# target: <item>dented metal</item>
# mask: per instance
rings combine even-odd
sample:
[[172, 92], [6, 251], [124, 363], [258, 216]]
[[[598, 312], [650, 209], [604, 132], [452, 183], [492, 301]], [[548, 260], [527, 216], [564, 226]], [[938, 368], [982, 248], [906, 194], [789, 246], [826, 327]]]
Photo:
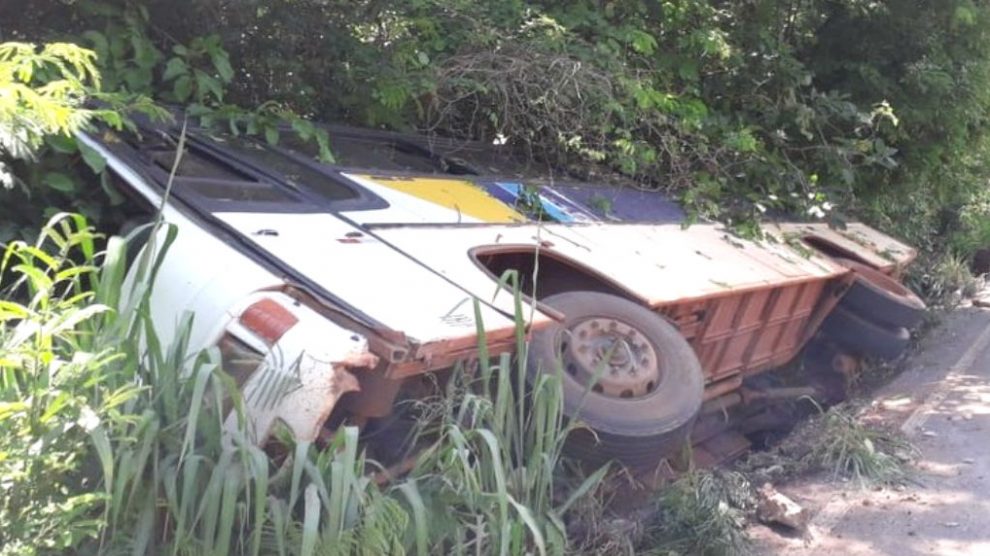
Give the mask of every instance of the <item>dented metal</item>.
[[[745, 402], [749, 394], [740, 390], [745, 377], [785, 364], [797, 355], [848, 286], [853, 273], [829, 258], [838, 253], [895, 274], [916, 256], [915, 250], [863, 224], [849, 224], [841, 231], [822, 224], [777, 224], [759, 241], [739, 238], [720, 225], [705, 223], [684, 227], [677, 209], [661, 197], [642, 193], [610, 196], [614, 203], [607, 215], [590, 206], [593, 188], [557, 186], [537, 190], [535, 201], [551, 222], [531, 221], [517, 202], [531, 188], [516, 181], [486, 178], [402, 175], [321, 167], [324, 177], [355, 196], [323, 202], [269, 176], [254, 176], [246, 171], [226, 180], [182, 175], [165, 207], [164, 217], [180, 231], [162, 266], [152, 301], [154, 319], [166, 343], [183, 311], [196, 311], [191, 351], [218, 344], [231, 336], [258, 355], [258, 366], [241, 381], [246, 423], [231, 414], [227, 427], [246, 426], [253, 441], [263, 444], [280, 422], [299, 440], [314, 440], [336, 408], [360, 419], [384, 416], [405, 379], [477, 357], [479, 340], [494, 354], [509, 352], [517, 347], [514, 294], [500, 285], [496, 261], [531, 261], [518, 278], [531, 286], [523, 305], [525, 326], [531, 331], [551, 324], [563, 316], [539, 304], [539, 291], [573, 284], [626, 297], [658, 312], [675, 324], [694, 349], [703, 367], [710, 404]], [[147, 162], [150, 147], [138, 141], [106, 143], [85, 135], [80, 138], [104, 157], [124, 188], [154, 206], [161, 205], [167, 172]], [[273, 190], [282, 204], [205, 197], [204, 184], [236, 191]], [[227, 155], [212, 149], [204, 137], [191, 142], [204, 164], [228, 164]], [[735, 449], [735, 438], [718, 441]]]
[[[360, 390], [359, 382], [355, 374], [373, 369], [379, 364], [379, 358], [371, 352], [366, 338], [331, 322], [309, 307], [300, 304], [284, 293], [266, 292], [252, 295], [242, 304], [247, 306], [242, 310], [236, 309], [225, 329], [226, 333], [247, 345], [261, 356], [260, 363], [246, 380], [241, 389], [247, 430], [251, 440], [260, 444], [269, 438], [275, 426], [280, 423], [287, 427], [297, 439], [311, 441], [316, 439], [322, 426], [343, 394]], [[228, 416], [227, 427], [240, 427], [238, 414]]]

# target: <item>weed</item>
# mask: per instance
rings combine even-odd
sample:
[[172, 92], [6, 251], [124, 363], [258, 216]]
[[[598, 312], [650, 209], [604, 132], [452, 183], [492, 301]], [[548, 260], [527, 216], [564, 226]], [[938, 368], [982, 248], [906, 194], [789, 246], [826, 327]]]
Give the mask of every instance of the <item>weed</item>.
[[964, 257], [950, 253], [944, 253], [921, 258], [914, 266], [908, 276], [908, 283], [912, 289], [920, 293], [924, 298], [931, 309], [942, 310], [950, 310], [958, 305], [961, 300], [971, 297], [979, 290], [980, 283], [971, 273], [968, 262]]
[[957, 213], [959, 229], [952, 234], [949, 239], [954, 252], [970, 258], [978, 251], [990, 247], [990, 193], [984, 187], [974, 193], [963, 206], [959, 208]]
[[783, 441], [769, 450], [753, 453], [737, 464], [736, 468], [756, 483], [780, 481], [809, 472], [826, 471], [834, 477], [851, 478], [860, 485], [896, 483], [905, 477], [905, 463], [913, 458], [916, 452], [913, 446], [895, 433], [877, 425], [866, 423], [853, 406], [842, 404], [833, 407], [802, 423]]
[[829, 470], [836, 476], [850, 477], [862, 485], [869, 483], [892, 483], [904, 478], [903, 455], [913, 453], [913, 448], [906, 441], [889, 432], [864, 424], [848, 406], [835, 406], [811, 424], [818, 429], [811, 450], [806, 457], [809, 466]]
[[745, 511], [752, 508], [754, 502], [749, 483], [743, 475], [735, 472], [703, 471], [694, 471], [677, 480], [659, 496], [656, 514], [647, 527], [645, 536], [638, 553], [662, 555], [691, 555], [706, 556], [747, 554], [752, 550], [744, 528]]
[[746, 516], [755, 509], [755, 498], [750, 482], [741, 472], [716, 470], [693, 470], [657, 493], [644, 490], [642, 485], [634, 485], [620, 474], [611, 474], [605, 478], [595, 496], [585, 498], [579, 503], [568, 531], [578, 553], [585, 555], [648, 554], [668, 556], [685, 555], [738, 555], [750, 553], [750, 545], [745, 530]]
[[[435, 419], [422, 422], [418, 435], [431, 440], [402, 490], [421, 501], [431, 519], [428, 527], [423, 523], [416, 529], [431, 538], [418, 541], [455, 553], [563, 553], [568, 546], [564, 517], [576, 502], [594, 490], [606, 472], [606, 467], [563, 490], [560, 483], [562, 454], [569, 429], [563, 414], [563, 389], [558, 376], [542, 374], [526, 380], [524, 334], [517, 335], [517, 359], [502, 354], [493, 364], [482, 364], [477, 374], [457, 370], [448, 382], [444, 396], [425, 404]], [[515, 286], [518, 330], [523, 331], [521, 295]], [[488, 361], [487, 346], [481, 343], [479, 361]]]
[[[644, 526], [655, 512], [655, 505], [650, 503], [655, 495], [649, 488], [641, 484], [630, 474], [623, 472], [615, 472], [605, 475], [592, 494], [577, 501], [568, 517], [567, 526], [568, 538], [576, 553], [589, 556], [596, 555], [634, 554], [644, 536]], [[574, 476], [581, 477], [580, 470]]]

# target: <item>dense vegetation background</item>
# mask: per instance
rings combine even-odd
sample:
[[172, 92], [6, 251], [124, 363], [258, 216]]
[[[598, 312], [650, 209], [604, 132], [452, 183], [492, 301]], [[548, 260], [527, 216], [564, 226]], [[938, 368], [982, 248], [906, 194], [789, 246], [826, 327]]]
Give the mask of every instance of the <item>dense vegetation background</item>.
[[964, 282], [966, 265], [979, 248], [990, 246], [988, 115], [990, 108], [990, 6], [970, 0], [816, 0], [678, 1], [358, 0], [192, 1], [0, 0], [0, 246], [0, 488], [0, 555], [164, 550], [176, 554], [441, 553], [455, 547], [475, 553], [652, 550], [657, 553], [726, 553], [736, 546], [737, 508], [706, 478], [690, 476], [660, 502], [657, 517], [633, 532], [611, 528], [597, 503], [604, 475], [561, 480], [559, 385], [541, 385], [547, 413], [541, 422], [513, 417], [524, 393], [492, 403], [463, 389], [435, 407], [441, 423], [436, 448], [403, 481], [381, 486], [368, 479], [354, 430], [345, 430], [328, 446], [291, 445], [290, 456], [274, 462], [246, 442], [231, 450], [220, 442], [220, 401], [204, 404], [204, 396], [221, 395], [227, 384], [213, 353], [183, 362], [183, 346], [157, 346], [146, 320], [147, 291], [121, 305], [122, 239], [104, 243], [81, 218], [57, 214], [66, 209], [83, 213], [103, 230], [114, 231], [122, 199], [107, 183], [103, 161], [69, 135], [94, 122], [125, 128], [134, 114], [165, 118], [161, 105], [179, 105], [207, 123], [277, 141], [287, 129], [320, 146], [323, 158], [333, 158], [317, 121], [375, 126], [512, 144], [528, 156], [592, 181], [617, 172], [642, 187], [666, 190], [680, 197], [696, 216], [719, 219], [753, 236], [761, 218], [861, 218], [920, 247], [924, 254], [911, 279], [935, 302], [951, 297]]
[[[2, 40], [71, 41], [95, 50], [105, 91], [125, 91], [228, 115], [232, 104], [273, 118], [288, 111], [318, 120], [414, 130], [484, 140], [503, 137], [534, 155], [591, 177], [605, 167], [631, 175], [643, 186], [675, 190], [697, 213], [743, 226], [767, 212], [783, 210], [811, 216], [855, 214], [900, 233], [923, 248], [962, 227], [974, 194], [985, 190], [987, 117], [990, 101], [990, 7], [968, 0], [911, 1], [819, 0], [682, 1], [352, 0], [69, 2], [58, 0], [6, 0], [0, 19]], [[964, 251], [986, 239], [967, 237]]]

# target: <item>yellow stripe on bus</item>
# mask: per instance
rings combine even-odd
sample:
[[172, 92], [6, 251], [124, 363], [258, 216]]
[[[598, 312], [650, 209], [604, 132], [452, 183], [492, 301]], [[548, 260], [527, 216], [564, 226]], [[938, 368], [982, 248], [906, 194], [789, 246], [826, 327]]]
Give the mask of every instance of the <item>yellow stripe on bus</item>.
[[480, 187], [468, 181], [444, 178], [435, 178], [365, 175], [361, 177], [394, 190], [409, 194], [421, 199], [453, 210], [465, 215], [490, 223], [501, 223], [522, 222], [526, 220], [525, 216], [490, 195]]

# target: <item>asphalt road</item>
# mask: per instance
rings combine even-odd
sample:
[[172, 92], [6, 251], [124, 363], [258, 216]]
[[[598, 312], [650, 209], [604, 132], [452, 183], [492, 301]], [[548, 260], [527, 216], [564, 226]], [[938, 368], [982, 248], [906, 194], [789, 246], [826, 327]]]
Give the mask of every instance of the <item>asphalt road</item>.
[[780, 489], [814, 513], [806, 535], [787, 537], [757, 525], [753, 530], [759, 553], [773, 555], [846, 555], [855, 556], [990, 555], [990, 346], [990, 311], [972, 308], [951, 313], [937, 330], [927, 336], [906, 364], [906, 370], [875, 395], [874, 409], [877, 417], [898, 425], [919, 450], [919, 458], [905, 486], [888, 489], [865, 489], [823, 477], [803, 479]]

